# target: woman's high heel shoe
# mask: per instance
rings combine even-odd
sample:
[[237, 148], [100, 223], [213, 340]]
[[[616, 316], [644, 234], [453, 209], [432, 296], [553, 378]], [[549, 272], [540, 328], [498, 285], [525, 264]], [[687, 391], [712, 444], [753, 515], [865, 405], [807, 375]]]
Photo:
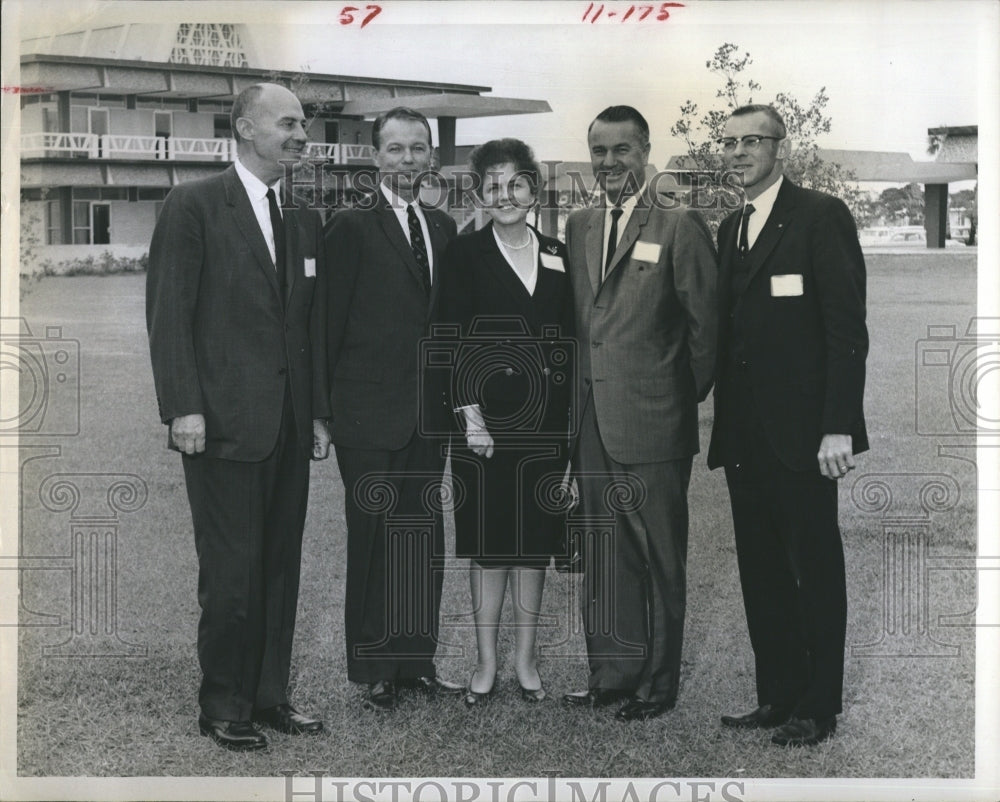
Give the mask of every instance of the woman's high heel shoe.
[[463, 700], [466, 707], [471, 708], [483, 705], [492, 699], [496, 691], [496, 680], [488, 692], [477, 692], [472, 690], [471, 687], [467, 689]]
[[520, 693], [522, 700], [531, 703], [537, 703], [542, 701], [547, 698], [548, 694], [543, 687], [533, 690], [529, 690], [520, 685]]

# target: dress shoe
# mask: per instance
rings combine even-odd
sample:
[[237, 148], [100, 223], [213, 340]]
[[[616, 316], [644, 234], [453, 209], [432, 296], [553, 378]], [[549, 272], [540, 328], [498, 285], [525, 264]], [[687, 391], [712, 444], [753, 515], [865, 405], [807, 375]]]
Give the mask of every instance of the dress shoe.
[[530, 703], [537, 703], [546, 699], [548, 695], [544, 688], [540, 687], [537, 689], [531, 690], [519, 685], [521, 699]]
[[495, 696], [496, 690], [496, 683], [494, 680], [494, 685], [486, 692], [478, 692], [474, 691], [470, 688], [466, 690], [463, 701], [466, 707], [471, 708], [485, 705], [488, 702]]
[[199, 715], [199, 729], [201, 734], [212, 738], [218, 745], [233, 751], [252, 751], [266, 748], [268, 744], [267, 738], [248, 721], [230, 721], [211, 719], [203, 715]]
[[636, 698], [632, 698], [623, 705], [615, 714], [615, 718], [620, 721], [642, 721], [657, 717], [671, 709], [673, 705], [663, 702], [652, 702]]
[[721, 720], [723, 726], [739, 729], [756, 729], [777, 727], [788, 721], [790, 717], [790, 710], [784, 707], [767, 704], [759, 707], [750, 713], [740, 716], [734, 716], [722, 715]]
[[388, 680], [383, 680], [370, 684], [365, 698], [362, 704], [363, 709], [370, 711], [388, 712], [394, 710], [397, 704], [397, 692], [394, 683]]
[[631, 692], [621, 689], [602, 689], [598, 688], [586, 691], [563, 694], [562, 701], [568, 705], [578, 707], [602, 708], [631, 697]]
[[836, 729], [836, 715], [820, 719], [801, 719], [793, 717], [789, 719], [787, 723], [779, 727], [771, 739], [772, 743], [784, 746], [813, 746], [827, 739], [833, 735]]
[[399, 679], [396, 684], [402, 689], [414, 690], [429, 696], [441, 695], [450, 696], [460, 695], [466, 689], [462, 685], [444, 680], [436, 676], [423, 676], [415, 678]]
[[322, 721], [308, 717], [300, 713], [289, 704], [285, 703], [272, 707], [257, 711], [252, 715], [253, 723], [264, 724], [280, 732], [291, 735], [308, 734], [315, 734], [324, 730]]

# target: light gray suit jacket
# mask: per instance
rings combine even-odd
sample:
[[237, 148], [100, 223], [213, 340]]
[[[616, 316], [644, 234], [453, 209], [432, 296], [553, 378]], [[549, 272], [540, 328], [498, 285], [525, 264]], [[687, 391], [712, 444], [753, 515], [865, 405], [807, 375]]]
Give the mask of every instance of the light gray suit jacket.
[[605, 450], [617, 461], [625, 464], [666, 461], [691, 456], [699, 451], [697, 403], [708, 395], [714, 376], [717, 332], [716, 257], [711, 235], [700, 215], [662, 196], [654, 200], [644, 192], [624, 228], [604, 282], [600, 280], [604, 232], [605, 207], [579, 210], [569, 216], [566, 232], [570, 277], [573, 288], [580, 371], [577, 397], [584, 400], [590, 390]]

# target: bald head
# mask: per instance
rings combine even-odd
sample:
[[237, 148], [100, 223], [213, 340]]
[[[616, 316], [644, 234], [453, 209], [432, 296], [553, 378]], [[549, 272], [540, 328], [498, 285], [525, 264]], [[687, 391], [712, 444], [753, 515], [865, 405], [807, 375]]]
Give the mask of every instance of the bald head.
[[246, 88], [236, 98], [232, 111], [232, 125], [240, 162], [265, 183], [272, 183], [284, 174], [284, 162], [296, 162], [301, 159], [306, 141], [304, 112], [296, 96], [283, 86], [272, 83], [260, 83]]

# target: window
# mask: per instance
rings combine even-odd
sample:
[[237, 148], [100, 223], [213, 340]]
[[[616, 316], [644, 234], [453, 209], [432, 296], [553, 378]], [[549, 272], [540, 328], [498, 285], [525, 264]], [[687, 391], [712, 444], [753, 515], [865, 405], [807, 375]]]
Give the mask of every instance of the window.
[[229, 114], [214, 114], [214, 138], [232, 138], [231, 118]]
[[56, 245], [63, 244], [61, 217], [61, 208], [58, 200], [51, 200], [46, 202], [45, 207], [45, 227], [46, 231], [45, 242], [49, 245]]
[[80, 201], [74, 200], [72, 206], [73, 244], [91, 244], [90, 218], [90, 203], [87, 201]]

